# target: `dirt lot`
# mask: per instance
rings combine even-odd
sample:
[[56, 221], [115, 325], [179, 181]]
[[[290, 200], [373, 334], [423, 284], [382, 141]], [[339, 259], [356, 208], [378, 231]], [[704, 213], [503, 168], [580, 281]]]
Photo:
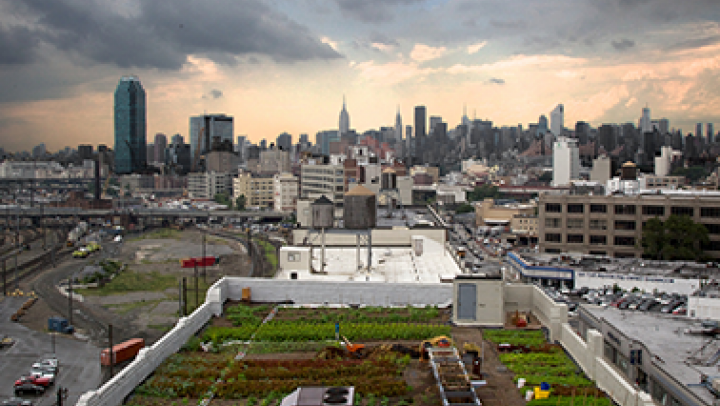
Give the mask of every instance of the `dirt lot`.
[[[180, 232], [150, 232], [138, 237], [128, 237], [110, 258], [124, 262], [127, 266], [128, 272], [134, 272], [138, 275], [146, 275], [150, 282], [146, 289], [96, 294], [85, 294], [83, 306], [104, 324], [114, 324], [120, 336], [144, 337], [150, 344], [161, 337], [178, 320], [179, 298], [178, 280], [183, 277], [188, 277], [188, 302], [194, 301], [192, 277], [195, 269], [180, 269], [180, 259], [203, 254], [202, 233], [196, 230], [187, 230]], [[249, 276], [250, 262], [244, 246], [237, 242], [213, 236], [206, 236], [205, 256], [221, 256], [220, 265], [206, 268], [207, 274], [205, 283], [201, 283], [201, 300], [206, 286], [225, 275], [240, 276]], [[23, 324], [35, 330], [44, 331], [47, 327], [47, 317], [59, 314], [41, 299], [22, 320]], [[72, 272], [81, 266], [92, 263], [93, 256], [86, 261], [69, 258], [61, 266]], [[153, 286], [153, 281], [162, 282], [169, 286], [158, 290], [158, 286]], [[74, 319], [82, 318], [83, 314], [74, 313]], [[202, 277], [202, 267], [199, 272]]]

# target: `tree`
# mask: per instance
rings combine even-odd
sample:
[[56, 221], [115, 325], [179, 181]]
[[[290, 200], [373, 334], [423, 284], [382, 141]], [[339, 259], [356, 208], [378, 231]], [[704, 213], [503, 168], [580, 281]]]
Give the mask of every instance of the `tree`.
[[459, 206], [458, 206], [456, 210], [455, 209], [456, 214], [462, 214], [472, 212], [474, 211], [474, 207], [471, 205], [466, 203]]
[[229, 208], [227, 209], [232, 209], [233, 204], [232, 201], [227, 193], [217, 193], [214, 197], [215, 202], [219, 203], [220, 204], [225, 205]]
[[544, 172], [538, 179], [538, 181], [548, 183], [552, 181], [553, 177], [553, 173], [549, 171], [548, 172]]
[[695, 223], [689, 216], [672, 215], [664, 222], [658, 218], [649, 219], [643, 227], [643, 234], [641, 242], [645, 257], [656, 259], [673, 260], [702, 260], [705, 256], [701, 246], [709, 242], [708, 231], [702, 224]]
[[246, 206], [246, 198], [244, 194], [237, 197], [235, 203], [236, 210], [243, 211], [241, 210], [245, 210]]
[[489, 184], [484, 184], [480, 186], [475, 188], [472, 192], [467, 192], [466, 196], [468, 201], [481, 201], [487, 198], [493, 198], [495, 199], [500, 197], [499, 187]]
[[691, 182], [695, 182], [707, 176], [709, 174], [703, 166], [692, 166], [687, 168], [683, 167], [679, 167], [674, 169], [671, 173], [672, 176], [683, 176], [690, 180]]

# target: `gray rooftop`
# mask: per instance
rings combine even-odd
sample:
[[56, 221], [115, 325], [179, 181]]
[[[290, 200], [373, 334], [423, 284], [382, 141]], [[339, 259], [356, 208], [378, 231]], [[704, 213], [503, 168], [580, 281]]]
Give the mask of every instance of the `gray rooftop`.
[[537, 254], [533, 255], [516, 253], [527, 261], [546, 266], [557, 266], [571, 268], [577, 271], [594, 272], [604, 272], [616, 274], [626, 274], [693, 279], [704, 278], [711, 279], [720, 279], [720, 270], [717, 265], [684, 261], [659, 261], [636, 258], [617, 258], [572, 254], [553, 255], [547, 254]]
[[705, 388], [697, 385], [701, 382], [701, 373], [710, 376], [720, 376], [717, 363], [707, 366], [705, 362], [711, 359], [716, 352], [720, 349], [718, 340], [714, 340], [717, 345], [708, 345], [701, 350], [708, 342], [708, 336], [695, 334], [689, 334], [685, 331], [689, 329], [700, 330], [698, 322], [683, 316], [676, 316], [647, 312], [641, 312], [623, 311], [613, 307], [602, 308], [597, 306], [583, 305], [584, 309], [598, 319], [604, 319], [628, 337], [644, 344], [653, 356], [650, 361], [657, 367], [686, 387], [706, 404], [713, 404], [715, 397]]

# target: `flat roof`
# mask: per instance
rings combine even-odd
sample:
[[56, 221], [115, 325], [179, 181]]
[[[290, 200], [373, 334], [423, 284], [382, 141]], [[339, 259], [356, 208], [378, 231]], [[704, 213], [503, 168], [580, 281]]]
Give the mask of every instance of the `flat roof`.
[[[706, 404], [713, 404], [715, 397], [705, 387], [697, 386], [701, 381], [702, 374], [712, 377], [719, 375], [717, 363], [709, 366], [705, 366], [691, 360], [708, 341], [708, 337], [703, 335], [687, 334], [686, 330], [698, 327], [697, 322], [684, 316], [675, 316], [649, 312], [639, 312], [625, 311], [612, 307], [601, 307], [583, 304], [583, 308], [596, 318], [604, 320], [628, 337], [632, 339], [643, 343], [653, 355], [650, 362], [678, 382], [683, 385]], [[707, 348], [699, 358], [706, 360], [710, 359], [720, 348]]]
[[[355, 247], [339, 248], [327, 248], [325, 254], [325, 273], [312, 273], [307, 271], [290, 269], [283, 269], [276, 274], [276, 279], [290, 279], [290, 274], [294, 272], [300, 280], [350, 281], [367, 281], [397, 283], [438, 283], [450, 276], [460, 275], [462, 271], [442, 245], [428, 238], [423, 238], [423, 254], [417, 257], [411, 248], [400, 248], [374, 247], [372, 251], [372, 264], [370, 272], [366, 271], [367, 253], [367, 247], [360, 247], [360, 261], [364, 268], [358, 270], [357, 259], [357, 251]], [[321, 248], [314, 246], [312, 264], [314, 269], [319, 270], [321, 266]]]

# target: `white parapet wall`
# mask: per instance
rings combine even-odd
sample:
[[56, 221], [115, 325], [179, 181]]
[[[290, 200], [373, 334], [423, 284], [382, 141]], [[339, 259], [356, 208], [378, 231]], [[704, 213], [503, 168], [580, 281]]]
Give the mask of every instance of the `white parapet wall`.
[[299, 305], [330, 304], [362, 304], [376, 306], [433, 305], [449, 304], [452, 300], [452, 284], [441, 283], [433, 284], [397, 284], [366, 282], [328, 282], [226, 277], [217, 282], [208, 290], [205, 303], [189, 316], [179, 320], [175, 327], [152, 346], [142, 350], [133, 362], [98, 389], [83, 394], [75, 406], [117, 406], [167, 358], [176, 352], [215, 315], [221, 315], [226, 300], [242, 300], [242, 288], [250, 288], [253, 300], [270, 302], [289, 301]]
[[434, 305], [439, 305], [451, 303], [453, 295], [453, 285], [448, 283], [419, 284], [415, 283], [353, 282], [346, 281], [340, 282], [322, 281], [282, 280], [270, 279], [228, 277], [224, 279], [227, 287], [227, 299], [241, 300], [243, 288], [250, 288], [253, 301], [268, 302], [276, 302], [287, 301], [299, 305], [344, 304], [362, 304], [370, 306]]
[[560, 343], [579, 365], [590, 379], [594, 380], [598, 388], [605, 392], [618, 404], [622, 406], [655, 406], [654, 402], [649, 394], [638, 389], [624, 379], [621, 374], [617, 371], [603, 359], [603, 338], [601, 333], [595, 330], [588, 330], [586, 342], [575, 332], [569, 324], [563, 323], [561, 329]]

